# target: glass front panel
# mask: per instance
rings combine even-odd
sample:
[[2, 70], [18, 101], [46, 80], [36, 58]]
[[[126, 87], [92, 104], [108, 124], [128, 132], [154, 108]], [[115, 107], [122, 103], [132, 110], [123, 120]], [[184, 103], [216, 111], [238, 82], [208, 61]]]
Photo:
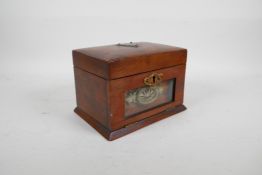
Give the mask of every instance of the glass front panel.
[[173, 93], [174, 89], [175, 79], [171, 79], [163, 82], [158, 85], [154, 86], [146, 86], [139, 88], [130, 90], [125, 93], [125, 117], [128, 117], [142, 112], [150, 109], [170, 102], [173, 101]]

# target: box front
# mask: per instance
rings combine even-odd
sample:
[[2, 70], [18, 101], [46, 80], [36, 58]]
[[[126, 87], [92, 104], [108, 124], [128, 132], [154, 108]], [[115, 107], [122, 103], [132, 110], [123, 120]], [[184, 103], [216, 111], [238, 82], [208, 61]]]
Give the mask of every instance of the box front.
[[109, 97], [110, 129], [115, 130], [121, 128], [129, 124], [133, 123], [181, 104], [183, 103], [184, 78], [185, 76], [185, 65], [181, 65], [172, 67], [144, 73], [113, 80], [109, 81]]

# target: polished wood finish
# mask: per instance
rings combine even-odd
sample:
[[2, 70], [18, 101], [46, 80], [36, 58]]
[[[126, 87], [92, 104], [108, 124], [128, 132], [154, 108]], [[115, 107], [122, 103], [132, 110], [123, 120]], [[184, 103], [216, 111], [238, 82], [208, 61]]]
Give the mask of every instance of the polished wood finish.
[[182, 48], [146, 42], [137, 42], [138, 47], [125, 47], [116, 45], [111, 45], [95, 47], [80, 49], [73, 50], [74, 64], [75, 67], [78, 67], [89, 72], [97, 75], [106, 79], [115, 79], [132, 75], [137, 74], [142, 72], [146, 72], [158, 69], [184, 64], [186, 63], [187, 50]]
[[[182, 48], [151, 43], [143, 42], [137, 42], [138, 47], [126, 47], [115, 45], [104, 46], [82, 49], [73, 50], [73, 56], [75, 79], [77, 106], [75, 112], [92, 126], [106, 138], [109, 140], [113, 140], [150, 124], [161, 119], [182, 111], [186, 109], [183, 104], [186, 61], [187, 50]], [[125, 92], [145, 86], [144, 79], [154, 73], [162, 75], [162, 81], [175, 80], [173, 92], [173, 101], [142, 112], [129, 117], [125, 117]]]

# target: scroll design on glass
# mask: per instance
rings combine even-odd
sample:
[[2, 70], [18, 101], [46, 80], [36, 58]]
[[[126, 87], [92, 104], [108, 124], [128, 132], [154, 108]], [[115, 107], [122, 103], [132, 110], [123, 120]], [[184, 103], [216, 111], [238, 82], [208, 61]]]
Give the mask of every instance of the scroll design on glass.
[[173, 101], [173, 99], [174, 83], [175, 79], [171, 79], [157, 84], [158, 85], [151, 86], [147, 85], [142, 87], [130, 90], [125, 93], [125, 117], [128, 117], [139, 113], [147, 110]]
[[147, 87], [148, 86], [131, 91], [128, 92], [126, 96], [126, 102], [129, 103], [138, 103], [143, 105], [151, 103], [155, 101], [160, 96], [163, 91], [163, 88], [160, 86], [155, 86], [151, 87], [149, 86]]

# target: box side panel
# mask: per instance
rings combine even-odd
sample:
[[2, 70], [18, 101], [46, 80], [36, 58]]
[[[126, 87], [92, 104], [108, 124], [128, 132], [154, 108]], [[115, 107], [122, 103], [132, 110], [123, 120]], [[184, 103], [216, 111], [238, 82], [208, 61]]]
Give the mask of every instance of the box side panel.
[[107, 103], [107, 83], [104, 79], [75, 67], [74, 69], [75, 77], [76, 94], [77, 102], [77, 107], [97, 121], [103, 125], [107, 127], [108, 125], [108, 120], [107, 116], [108, 112]]

